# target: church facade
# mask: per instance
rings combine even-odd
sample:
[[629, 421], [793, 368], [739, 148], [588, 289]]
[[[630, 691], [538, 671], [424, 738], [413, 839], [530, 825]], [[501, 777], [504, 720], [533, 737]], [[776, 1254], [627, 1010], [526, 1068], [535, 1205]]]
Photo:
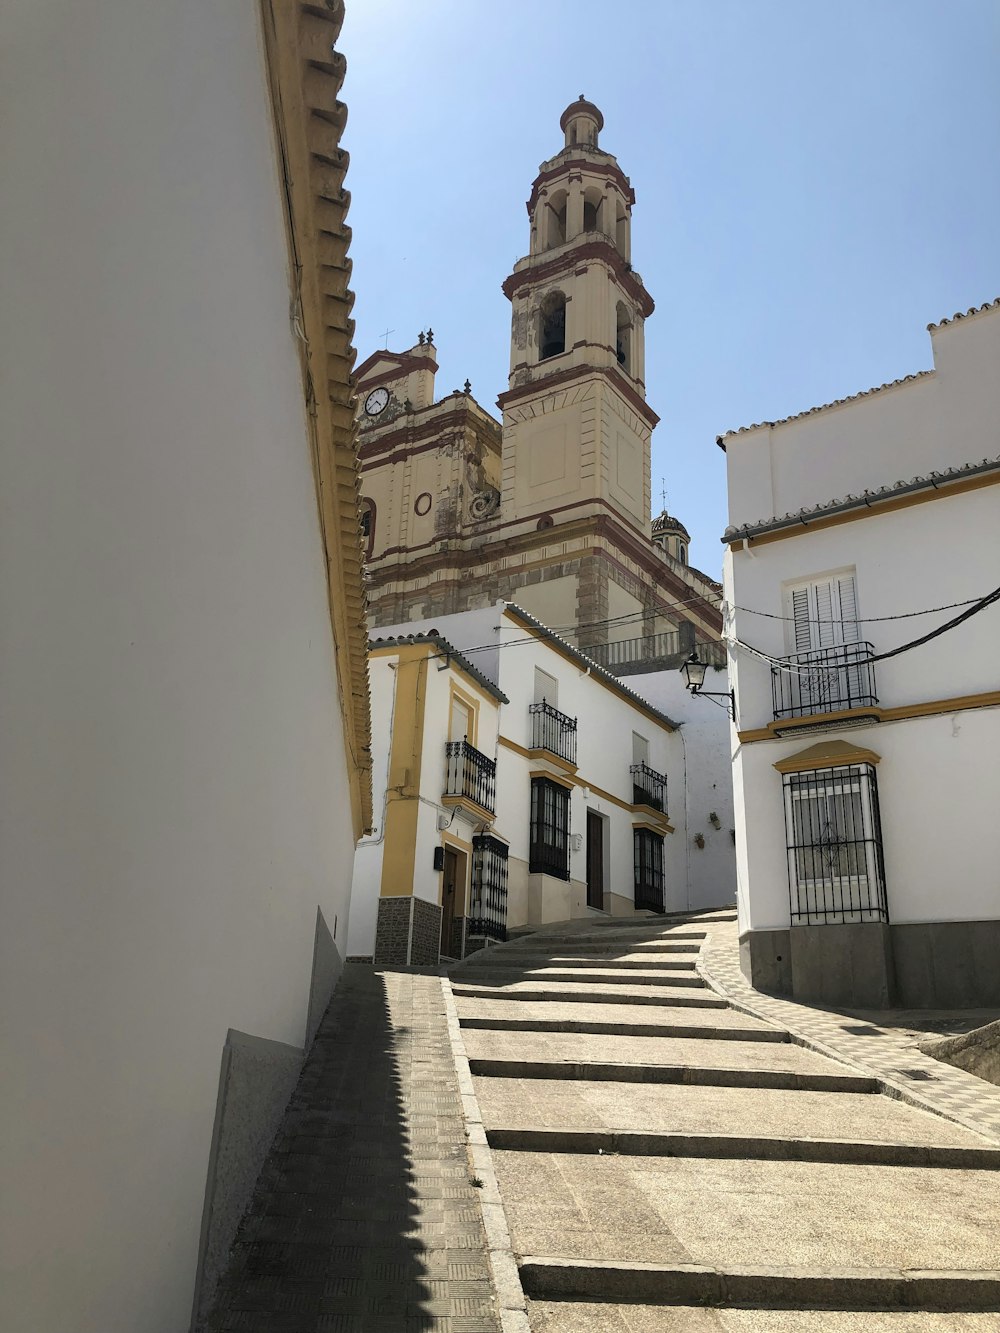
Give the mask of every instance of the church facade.
[[[560, 117], [565, 145], [541, 165], [527, 201], [530, 230], [528, 251], [502, 285], [512, 307], [509, 386], [499, 399], [500, 421], [472, 397], [468, 387], [435, 401], [436, 352], [431, 331], [405, 352], [377, 351], [359, 367], [356, 378], [361, 435], [362, 521], [366, 544], [370, 623], [376, 628], [513, 601], [613, 669], [687, 651], [694, 642], [715, 642], [721, 632], [720, 586], [687, 563], [687, 532], [666, 513], [650, 524], [651, 435], [659, 419], [645, 399], [644, 327], [654, 302], [631, 264], [631, 219], [635, 193], [614, 157], [598, 145], [604, 117], [583, 96]], [[639, 646], [616, 654], [616, 640]]]

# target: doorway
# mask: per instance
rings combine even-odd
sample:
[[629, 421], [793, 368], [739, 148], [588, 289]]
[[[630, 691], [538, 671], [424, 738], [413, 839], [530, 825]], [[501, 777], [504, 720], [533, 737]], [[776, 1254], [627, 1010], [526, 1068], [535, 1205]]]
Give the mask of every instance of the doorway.
[[587, 903], [588, 907], [603, 910], [604, 906], [604, 821], [601, 815], [589, 810], [587, 814], [587, 844], [586, 851]]
[[444, 851], [444, 870], [442, 876], [440, 954], [449, 958], [461, 956], [461, 941], [453, 941], [455, 919], [464, 915], [466, 855], [453, 847], [446, 845]]

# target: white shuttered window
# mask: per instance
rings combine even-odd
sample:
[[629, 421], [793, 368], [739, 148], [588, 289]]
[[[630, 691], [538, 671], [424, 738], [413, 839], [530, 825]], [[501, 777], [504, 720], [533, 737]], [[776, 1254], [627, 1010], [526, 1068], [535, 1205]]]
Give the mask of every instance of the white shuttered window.
[[853, 571], [802, 584], [789, 590], [789, 612], [791, 619], [792, 652], [798, 653], [858, 642], [861, 638], [858, 617], [855, 576]]

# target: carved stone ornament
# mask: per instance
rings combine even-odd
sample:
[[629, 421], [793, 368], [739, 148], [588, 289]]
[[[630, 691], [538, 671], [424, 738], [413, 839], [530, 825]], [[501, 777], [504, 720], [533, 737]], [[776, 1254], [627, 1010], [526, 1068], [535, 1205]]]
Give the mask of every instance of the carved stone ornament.
[[470, 503], [470, 515], [475, 520], [481, 520], [492, 516], [498, 511], [500, 502], [500, 493], [496, 488], [489, 487], [474, 494]]

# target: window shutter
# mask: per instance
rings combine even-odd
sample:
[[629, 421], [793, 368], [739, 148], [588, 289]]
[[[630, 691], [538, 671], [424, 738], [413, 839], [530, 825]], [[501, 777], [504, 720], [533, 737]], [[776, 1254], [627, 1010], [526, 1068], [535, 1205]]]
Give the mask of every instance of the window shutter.
[[853, 575], [843, 575], [837, 579], [840, 607], [840, 614], [842, 625], [842, 642], [846, 644], [858, 642], [861, 638], [857, 607], [855, 579]]
[[792, 603], [794, 626], [794, 649], [796, 653], [808, 651], [812, 646], [810, 619], [810, 603], [809, 590], [806, 586], [792, 591]]
[[835, 609], [834, 592], [834, 581], [824, 580], [814, 585], [816, 610], [815, 615], [816, 622], [813, 646], [821, 648], [832, 646], [840, 642], [840, 633], [839, 616]]

